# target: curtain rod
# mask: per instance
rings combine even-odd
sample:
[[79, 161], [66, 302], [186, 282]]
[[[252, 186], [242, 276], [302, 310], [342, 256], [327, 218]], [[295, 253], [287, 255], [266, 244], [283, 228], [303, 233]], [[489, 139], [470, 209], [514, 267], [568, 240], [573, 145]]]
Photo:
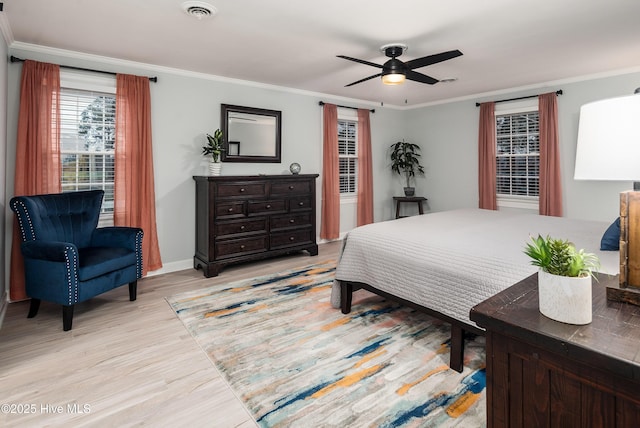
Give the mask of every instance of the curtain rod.
[[[70, 69], [82, 71], [94, 72], [99, 73], [112, 75], [116, 75], [117, 73], [108, 71], [91, 69], [72, 66], [60, 65], [60, 67]], [[10, 55], [10, 61], [11, 63], [20, 62], [24, 62], [25, 60], [21, 58], [16, 57], [12, 55], [11, 57]], [[149, 77], [149, 80], [153, 82], [157, 82], [158, 78], [156, 77]]]
[[[357, 109], [359, 108], [355, 107], [340, 105], [336, 105], [337, 107], [350, 109], [359, 110]], [[325, 102], [321, 101], [319, 101], [319, 105], [322, 106], [326, 104]], [[371, 109], [369, 110], [371, 113], [375, 113], [375, 109]]]
[[[497, 103], [513, 101], [538, 97], [540, 95], [532, 95], [528, 96], [525, 96], [508, 99], [500, 100], [494, 102]], [[563, 90], [559, 90], [555, 91], [556, 95], [561, 95], [563, 94]], [[476, 102], [476, 107], [480, 107], [481, 103]]]

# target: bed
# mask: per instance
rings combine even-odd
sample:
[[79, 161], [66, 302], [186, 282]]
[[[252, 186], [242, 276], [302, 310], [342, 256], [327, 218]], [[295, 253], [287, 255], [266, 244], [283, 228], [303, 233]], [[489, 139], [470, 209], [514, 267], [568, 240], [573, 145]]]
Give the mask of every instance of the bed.
[[331, 297], [332, 305], [346, 314], [350, 312], [352, 291], [361, 288], [414, 307], [452, 324], [450, 367], [458, 371], [463, 369], [464, 333], [484, 333], [469, 318], [469, 311], [475, 305], [536, 272], [523, 250], [531, 236], [548, 235], [558, 239], [569, 239], [577, 248], [597, 254], [601, 262], [600, 272], [616, 275], [619, 271], [619, 251], [600, 251], [600, 241], [609, 223], [479, 209], [463, 209], [404, 218], [361, 226], [349, 232], [345, 238], [338, 263]]

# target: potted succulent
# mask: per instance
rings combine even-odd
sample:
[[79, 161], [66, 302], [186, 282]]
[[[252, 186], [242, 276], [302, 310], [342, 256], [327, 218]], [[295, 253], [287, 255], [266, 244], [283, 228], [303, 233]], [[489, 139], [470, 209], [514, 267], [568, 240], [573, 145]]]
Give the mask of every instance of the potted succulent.
[[420, 162], [420, 148], [417, 144], [406, 142], [402, 140], [390, 146], [391, 170], [400, 175], [404, 175], [406, 180], [406, 187], [404, 187], [405, 196], [414, 196], [415, 192], [415, 188], [411, 186], [411, 179], [415, 177], [416, 174], [424, 175], [424, 169]]
[[532, 259], [531, 264], [540, 268], [538, 275], [539, 309], [542, 314], [554, 320], [570, 324], [589, 324], [592, 320], [592, 280], [594, 273], [600, 266], [597, 256], [575, 248], [568, 240], [554, 239], [548, 236], [544, 238], [539, 235], [535, 238], [531, 236], [531, 242], [526, 245], [524, 253]]
[[221, 169], [220, 156], [223, 150], [224, 152], [223, 143], [223, 135], [221, 130], [217, 129], [212, 135], [206, 134], [207, 141], [207, 145], [202, 147], [202, 154], [205, 156], [210, 156], [209, 168], [212, 175], [220, 175]]

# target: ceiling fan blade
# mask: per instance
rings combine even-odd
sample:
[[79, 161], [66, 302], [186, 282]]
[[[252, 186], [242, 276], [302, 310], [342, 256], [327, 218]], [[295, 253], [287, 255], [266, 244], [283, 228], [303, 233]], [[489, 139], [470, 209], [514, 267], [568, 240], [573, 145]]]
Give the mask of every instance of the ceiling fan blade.
[[405, 62], [405, 64], [409, 70], [430, 65], [458, 57], [464, 54], [458, 50], [449, 51], [440, 53], [415, 59]]
[[407, 70], [406, 74], [406, 78], [409, 80], [416, 81], [422, 83], [430, 84], [432, 85], [440, 81], [434, 78], [415, 71], [409, 70]]
[[369, 80], [374, 78], [379, 77], [383, 74], [379, 73], [374, 75], [373, 75], [359, 80], [354, 82], [347, 85], [344, 86], [347, 87], [355, 85]]
[[342, 55], [337, 55], [338, 58], [340, 58], [348, 60], [367, 65], [372, 66], [378, 68], [382, 68], [383, 66], [378, 64], [359, 59], [346, 56]]

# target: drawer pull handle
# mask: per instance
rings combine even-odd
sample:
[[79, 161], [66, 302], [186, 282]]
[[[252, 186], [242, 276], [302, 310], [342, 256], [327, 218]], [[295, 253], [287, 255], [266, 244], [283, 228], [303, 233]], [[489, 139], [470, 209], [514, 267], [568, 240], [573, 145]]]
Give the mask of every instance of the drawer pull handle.
[[240, 228], [240, 230], [244, 230], [245, 228], [245, 227], [243, 224]]
[[240, 192], [242, 193], [245, 192], [245, 188], [240, 188]]
[[288, 239], [291, 241], [295, 241], [295, 236], [294, 238], [293, 236]]
[[233, 208], [229, 208], [228, 211], [229, 212], [233, 212], [234, 209]]
[[242, 250], [246, 249], [245, 248], [245, 245], [241, 245], [240, 248]]
[[293, 190], [295, 187], [292, 185], [290, 185], [289, 188], [289, 190]]
[[266, 206], [266, 209], [270, 209], [271, 207], [270, 203], [269, 205], [268, 203]]
[[289, 222], [291, 224], [295, 223], [295, 220], [294, 219], [290, 219]]
[[297, 204], [301, 207], [304, 206], [304, 202], [300, 202]]

